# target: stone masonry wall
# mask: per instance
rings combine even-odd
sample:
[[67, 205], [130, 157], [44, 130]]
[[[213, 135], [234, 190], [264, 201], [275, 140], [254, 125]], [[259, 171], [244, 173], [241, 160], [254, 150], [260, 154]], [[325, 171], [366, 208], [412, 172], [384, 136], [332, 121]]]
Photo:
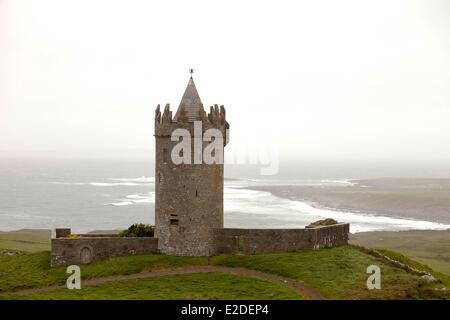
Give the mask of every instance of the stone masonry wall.
[[301, 229], [214, 229], [213, 236], [215, 254], [228, 253], [251, 253], [274, 252], [282, 252], [306, 249], [318, 249], [348, 243], [349, 224], [338, 224], [335, 225]]
[[[335, 225], [301, 229], [226, 229], [220, 228], [211, 230], [209, 237], [212, 249], [206, 254], [202, 252], [200, 255], [231, 253], [249, 253], [282, 252], [309, 249], [318, 249], [348, 243], [349, 224], [343, 223]], [[138, 238], [97, 235], [86, 234], [79, 238], [70, 238], [64, 237], [68, 233], [61, 230], [58, 234], [63, 237], [51, 239], [51, 266], [59, 266], [77, 264], [85, 264], [102, 259], [107, 259], [111, 257], [153, 252], [158, 252], [158, 239], [148, 237]], [[71, 229], [67, 229], [69, 235]]]
[[319, 249], [327, 247], [331, 247], [342, 244], [348, 244], [349, 224], [347, 223], [342, 223], [337, 225], [314, 227], [316, 228], [311, 228], [314, 232], [314, 245], [313, 249]]
[[109, 258], [115, 256], [120, 256], [151, 252], [157, 252], [158, 238], [143, 237], [139, 238], [115, 237], [81, 237], [79, 238], [55, 238], [51, 239], [51, 266], [58, 266], [76, 264], [86, 264], [97, 260]]

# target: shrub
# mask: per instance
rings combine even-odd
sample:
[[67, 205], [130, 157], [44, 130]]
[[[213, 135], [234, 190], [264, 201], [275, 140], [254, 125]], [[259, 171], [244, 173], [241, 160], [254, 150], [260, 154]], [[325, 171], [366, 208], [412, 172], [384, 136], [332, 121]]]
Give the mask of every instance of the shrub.
[[119, 236], [124, 237], [153, 237], [154, 235], [154, 226], [149, 225], [145, 224], [133, 224], [127, 229], [120, 232]]
[[327, 218], [328, 219], [320, 220], [316, 221], [307, 226], [307, 228], [312, 228], [320, 226], [324, 226], [333, 225], [338, 223], [337, 221], [333, 219]]

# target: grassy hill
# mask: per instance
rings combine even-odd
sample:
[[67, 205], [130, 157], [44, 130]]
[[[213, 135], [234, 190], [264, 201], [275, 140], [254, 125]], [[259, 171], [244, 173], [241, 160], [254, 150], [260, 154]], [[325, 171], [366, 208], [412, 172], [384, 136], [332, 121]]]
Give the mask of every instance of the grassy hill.
[[[53, 299], [112, 299], [116, 298], [135, 299], [300, 299], [305, 297], [278, 280], [263, 280], [256, 277], [216, 272], [158, 276], [151, 278], [124, 280], [114, 276], [136, 274], [142, 272], [189, 266], [200, 267], [208, 264], [208, 259], [201, 257], [178, 257], [161, 254], [145, 254], [123, 257], [118, 257], [81, 266], [82, 280], [113, 276], [108, 282], [82, 286], [81, 290], [56, 289], [43, 292], [35, 291], [27, 295], [0, 296], [4, 299], [22, 299], [26, 298]], [[442, 276], [441, 283], [427, 284], [418, 275], [393, 266], [369, 254], [361, 248], [350, 245], [314, 251], [310, 250], [282, 253], [238, 255], [222, 255], [211, 258], [211, 265], [258, 271], [268, 275], [280, 276], [311, 286], [319, 291], [325, 298], [334, 299], [422, 299], [438, 297], [442, 298], [445, 291], [435, 291], [433, 287], [450, 286], [450, 280], [443, 275], [435, 273], [436, 278]], [[15, 256], [0, 255], [0, 295], [28, 288], [43, 288], [53, 285], [64, 285], [67, 277], [65, 267], [49, 268], [50, 255], [48, 251], [35, 253], [21, 253]], [[366, 268], [373, 263], [381, 267], [382, 290], [368, 290], [366, 286], [367, 277]], [[396, 253], [396, 258], [409, 263], [414, 262]], [[420, 264], [415, 264], [420, 268], [428, 268]]]
[[51, 231], [43, 229], [24, 229], [20, 230], [7, 232], [0, 231], [0, 248], [12, 250], [24, 251], [31, 252], [35, 252], [47, 250], [50, 250], [50, 241]]
[[450, 230], [435, 231], [433, 230], [415, 230], [411, 231], [391, 232], [386, 231], [357, 233], [350, 236], [350, 243], [372, 248], [382, 248], [396, 251], [422, 263], [428, 265], [435, 270], [450, 276]]

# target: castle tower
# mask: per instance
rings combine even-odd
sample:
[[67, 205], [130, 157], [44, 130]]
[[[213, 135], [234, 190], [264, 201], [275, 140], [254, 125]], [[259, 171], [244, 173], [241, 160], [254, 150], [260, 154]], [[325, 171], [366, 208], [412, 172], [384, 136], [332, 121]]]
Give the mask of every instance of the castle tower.
[[[192, 75], [173, 119], [169, 104], [165, 105], [162, 115], [158, 104], [155, 114], [155, 136], [156, 140], [155, 171], [155, 235], [158, 239], [158, 247], [161, 252], [176, 255], [203, 256], [212, 254], [212, 236], [214, 228], [223, 228], [223, 177], [224, 169], [223, 162], [210, 164], [205, 160], [204, 153], [211, 149], [205, 149], [216, 139], [203, 139], [205, 132], [220, 132], [224, 138], [220, 142], [222, 154], [227, 141], [226, 131], [229, 127], [225, 117], [225, 109], [216, 105], [210, 108], [210, 112], [206, 114], [192, 77]], [[173, 134], [175, 129], [182, 129], [191, 136], [189, 150], [179, 149], [180, 142], [187, 138], [183, 135], [182, 140], [174, 139]], [[174, 156], [191, 160], [178, 164], [174, 160]], [[210, 154], [215, 156], [217, 149]]]

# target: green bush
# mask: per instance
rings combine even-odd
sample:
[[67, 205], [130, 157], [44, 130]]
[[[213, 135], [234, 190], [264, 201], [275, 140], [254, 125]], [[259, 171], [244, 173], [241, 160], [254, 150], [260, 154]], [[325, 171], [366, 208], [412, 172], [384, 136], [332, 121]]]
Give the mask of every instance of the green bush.
[[339, 223], [335, 220], [330, 218], [326, 218], [328, 219], [320, 220], [316, 221], [312, 223], [305, 227], [310, 228], [312, 228], [321, 226], [325, 226], [337, 224]]
[[153, 237], [154, 235], [154, 226], [143, 224], [133, 224], [127, 229], [120, 232], [119, 236], [124, 237]]

